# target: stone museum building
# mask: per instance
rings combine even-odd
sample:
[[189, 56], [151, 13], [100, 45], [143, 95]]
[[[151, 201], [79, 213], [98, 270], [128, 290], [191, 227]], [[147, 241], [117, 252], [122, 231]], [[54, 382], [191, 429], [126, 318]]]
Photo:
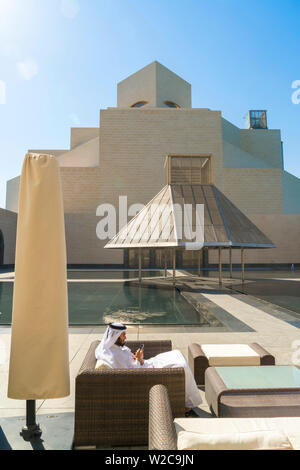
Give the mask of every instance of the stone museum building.
[[[94, 128], [71, 128], [70, 149], [53, 150], [45, 149], [30, 149], [29, 152], [54, 155], [59, 161], [64, 201], [68, 265], [108, 265], [136, 267], [137, 258], [134, 250], [108, 250], [103, 248], [109, 240], [100, 240], [95, 233], [100, 218], [97, 214], [98, 205], [109, 204], [119, 208], [119, 196], [128, 196], [128, 206], [139, 203], [147, 205], [168, 183], [168, 157], [178, 157], [178, 165], [186, 168], [187, 184], [203, 183], [204, 171], [200, 177], [193, 167], [193, 157], [201, 156], [200, 160], [206, 163], [205, 184], [212, 184], [256, 225], [277, 247], [272, 249], [247, 250], [245, 262], [249, 265], [274, 265], [300, 263], [300, 179], [284, 170], [283, 146], [280, 129], [268, 129], [267, 114], [266, 110], [250, 110], [247, 114], [245, 129], [240, 129], [222, 117], [222, 111], [192, 107], [191, 85], [158, 62], [154, 62], [119, 83], [117, 106], [100, 110], [100, 125]], [[0, 209], [0, 262], [5, 265], [14, 265], [14, 253], [20, 176], [7, 182], [6, 209]], [[143, 267], [161, 267], [161, 258], [150, 250], [143, 250]], [[179, 259], [179, 267], [195, 267], [196, 255], [188, 252]], [[203, 258], [203, 263], [217, 263], [216, 250], [209, 250]], [[233, 252], [233, 262], [240, 263], [240, 254]], [[222, 261], [227, 262], [226, 253]], [[117, 226], [117, 231], [123, 227]]]

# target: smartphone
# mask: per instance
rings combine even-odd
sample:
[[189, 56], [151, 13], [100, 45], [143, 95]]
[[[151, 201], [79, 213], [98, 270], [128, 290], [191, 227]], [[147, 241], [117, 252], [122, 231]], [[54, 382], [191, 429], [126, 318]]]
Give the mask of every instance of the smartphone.
[[140, 350], [143, 351], [144, 349], [144, 344], [141, 344], [140, 346]]

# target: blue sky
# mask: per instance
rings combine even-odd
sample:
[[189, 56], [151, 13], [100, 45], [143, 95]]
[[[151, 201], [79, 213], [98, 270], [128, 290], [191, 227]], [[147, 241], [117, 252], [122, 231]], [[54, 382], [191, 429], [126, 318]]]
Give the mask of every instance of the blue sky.
[[18, 175], [27, 149], [69, 148], [70, 127], [99, 125], [99, 110], [116, 104], [116, 83], [156, 59], [192, 84], [193, 106], [221, 110], [224, 117], [240, 127], [244, 125], [243, 118], [248, 109], [268, 109], [269, 128], [281, 128], [285, 157], [285, 169], [300, 178], [300, 158], [299, 141], [300, 105], [292, 103], [292, 83], [300, 78], [299, 58], [300, 44], [300, 0], [254, 0], [247, 2], [234, 0], [0, 0], [0, 208], [5, 206], [6, 181]]

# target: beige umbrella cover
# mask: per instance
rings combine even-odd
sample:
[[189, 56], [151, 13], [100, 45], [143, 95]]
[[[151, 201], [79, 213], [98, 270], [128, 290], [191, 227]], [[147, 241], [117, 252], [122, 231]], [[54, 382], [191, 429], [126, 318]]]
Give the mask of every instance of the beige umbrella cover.
[[23, 400], [52, 399], [70, 395], [69, 363], [68, 356], [68, 314], [65, 235], [63, 206], [58, 164], [54, 156], [27, 154], [23, 165], [20, 188], [17, 237], [11, 347], [8, 393], [9, 398]]

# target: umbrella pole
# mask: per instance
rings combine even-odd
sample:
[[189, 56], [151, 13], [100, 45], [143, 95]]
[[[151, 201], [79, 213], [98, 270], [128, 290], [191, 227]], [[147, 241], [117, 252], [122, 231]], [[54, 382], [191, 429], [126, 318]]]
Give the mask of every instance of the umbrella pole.
[[232, 248], [230, 247], [229, 255], [230, 259], [230, 277], [232, 280]]
[[31, 400], [27, 400], [26, 403], [26, 426], [22, 428], [21, 435], [26, 441], [30, 441], [31, 439], [40, 437], [42, 434], [40, 427], [36, 422], [36, 401]]

